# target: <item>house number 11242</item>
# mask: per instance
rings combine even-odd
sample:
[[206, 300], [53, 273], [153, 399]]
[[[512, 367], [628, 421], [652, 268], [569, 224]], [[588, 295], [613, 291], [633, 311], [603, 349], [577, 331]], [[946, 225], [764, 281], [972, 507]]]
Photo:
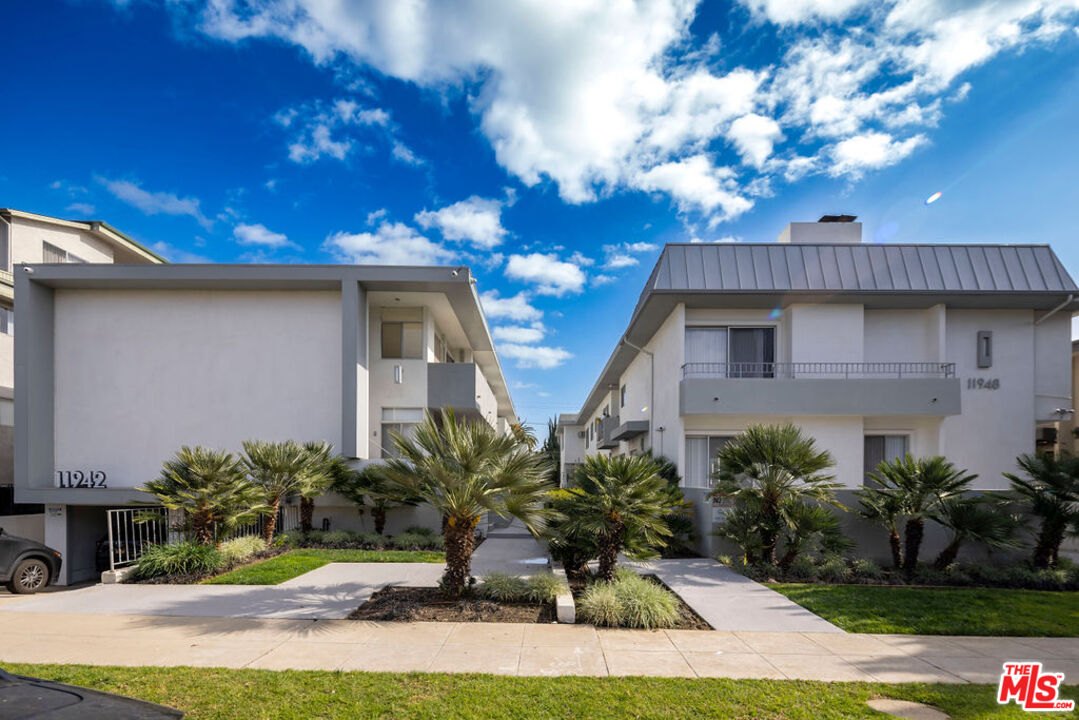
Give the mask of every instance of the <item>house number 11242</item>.
[[999, 378], [992, 378], [988, 379], [984, 378], [968, 378], [966, 386], [968, 390], [996, 390], [1000, 388], [1000, 382]]

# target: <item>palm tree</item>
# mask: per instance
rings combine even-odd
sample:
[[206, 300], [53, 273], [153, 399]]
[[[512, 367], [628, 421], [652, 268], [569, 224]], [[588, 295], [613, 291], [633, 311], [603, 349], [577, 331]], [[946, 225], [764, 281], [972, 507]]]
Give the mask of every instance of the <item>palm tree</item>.
[[784, 528], [793, 528], [794, 522], [789, 512], [796, 502], [810, 500], [842, 507], [834, 498], [833, 491], [838, 485], [826, 471], [835, 464], [831, 454], [816, 447], [814, 439], [804, 435], [794, 424], [751, 426], [721, 449], [717, 456], [719, 467], [716, 486], [709, 497], [713, 499], [734, 499], [735, 503], [746, 503], [758, 509], [761, 558], [765, 563], [776, 564], [777, 545]]
[[902, 514], [902, 498], [899, 492], [878, 486], [862, 488], [857, 493], [861, 507], [859, 511], [860, 515], [868, 520], [884, 527], [889, 533], [889, 544], [894, 568], [899, 571], [903, 564], [903, 553], [902, 542], [898, 527], [900, 518]]
[[416, 497], [430, 504], [444, 519], [447, 568], [441, 584], [445, 592], [455, 597], [463, 593], [470, 574], [470, 562], [475, 543], [475, 528], [485, 512], [519, 519], [534, 535], [542, 531], [549, 512], [544, 506], [545, 493], [552, 487], [547, 480], [549, 468], [542, 456], [532, 452], [512, 435], [501, 435], [486, 422], [458, 420], [450, 409], [444, 409], [438, 418], [428, 412], [409, 438], [393, 432], [391, 437], [399, 457], [390, 458], [376, 470], [388, 483], [387, 488], [400, 497]]
[[547, 427], [548, 431], [547, 436], [542, 446], [541, 451], [545, 456], [551, 468], [551, 481], [557, 484], [559, 477], [559, 469], [561, 457], [561, 449], [558, 436], [557, 421], [553, 418], [548, 420]]
[[825, 553], [841, 553], [853, 547], [853, 542], [843, 534], [838, 517], [830, 509], [815, 503], [797, 502], [785, 511], [794, 523], [784, 535], [784, 552], [778, 563], [780, 568], [786, 570], [790, 568], [799, 554], [812, 545], [817, 547]]
[[264, 490], [265, 500], [271, 511], [263, 524], [263, 539], [268, 543], [272, 542], [276, 526], [277, 515], [281, 503], [288, 495], [299, 492], [310, 468], [310, 456], [303, 446], [293, 441], [267, 442], [250, 440], [243, 442], [244, 456], [243, 462], [253, 482]]
[[203, 448], [183, 446], [174, 457], [164, 463], [159, 477], [135, 489], [153, 494], [165, 508], [182, 511], [183, 519], [182, 530], [198, 543], [211, 544], [215, 542], [215, 529], [225, 533], [237, 526], [252, 522], [269, 511], [262, 490], [247, 479], [242, 462], [230, 453]]
[[942, 570], [955, 561], [962, 543], [969, 541], [980, 543], [992, 548], [1013, 548], [1019, 546], [1014, 534], [1019, 520], [1002, 511], [999, 504], [985, 498], [950, 498], [942, 503], [934, 518], [952, 532], [949, 543], [938, 555], [934, 563], [934, 567]]
[[569, 491], [575, 495], [570, 515], [563, 527], [566, 533], [594, 535], [598, 540], [599, 562], [598, 576], [604, 581], [613, 580], [619, 552], [632, 543], [638, 552], [664, 546], [672, 533], [663, 517], [670, 511], [666, 480], [658, 473], [659, 467], [650, 457], [628, 456], [611, 457], [595, 455], [587, 457], [575, 473], [576, 487]]
[[526, 446], [529, 451], [535, 450], [538, 442], [534, 429], [530, 426], [520, 423], [515, 423], [510, 426], [511, 432], [514, 438], [520, 443]]
[[926, 519], [932, 519], [935, 513], [945, 501], [959, 496], [969, 490], [970, 483], [978, 476], [957, 468], [943, 457], [915, 458], [908, 454], [904, 457], [881, 462], [870, 476], [880, 487], [883, 492], [894, 494], [906, 521], [905, 527], [903, 569], [909, 572], [917, 567]]
[[330, 486], [334, 479], [333, 467], [337, 457], [333, 455], [333, 443], [324, 442], [306, 442], [303, 447], [307, 457], [306, 469], [298, 489], [300, 494], [300, 527], [303, 534], [309, 534], [312, 530], [315, 499], [323, 494]]
[[403, 497], [396, 494], [394, 488], [377, 468], [372, 466], [362, 469], [354, 469], [346, 466], [343, 471], [337, 472], [332, 486], [333, 490], [361, 508], [370, 504], [375, 532], [380, 535], [384, 534], [388, 510], [397, 505], [416, 505], [416, 499]]
[[1010, 482], [1014, 497], [1023, 504], [1025, 510], [1040, 521], [1033, 551], [1033, 564], [1039, 568], [1056, 567], [1060, 546], [1066, 537], [1079, 535], [1079, 458], [1068, 456], [1059, 459], [1049, 455], [1023, 455], [1017, 458], [1017, 463], [1025, 475], [1003, 473]]

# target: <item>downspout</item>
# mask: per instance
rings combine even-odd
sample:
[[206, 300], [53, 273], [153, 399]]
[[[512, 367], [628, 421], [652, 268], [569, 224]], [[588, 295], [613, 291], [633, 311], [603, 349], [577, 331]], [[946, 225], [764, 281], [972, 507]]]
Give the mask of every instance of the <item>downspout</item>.
[[1050, 310], [1044, 315], [1034, 321], [1034, 326], [1039, 325], [1073, 302], [1075, 298], [1075, 294], [1069, 294], [1067, 298], [1061, 303]]
[[655, 392], [654, 369], [654, 353], [636, 345], [628, 340], [625, 335], [620, 342], [630, 347], [649, 356], [650, 364], [650, 392], [649, 415], [649, 451], [654, 453], [654, 402]]

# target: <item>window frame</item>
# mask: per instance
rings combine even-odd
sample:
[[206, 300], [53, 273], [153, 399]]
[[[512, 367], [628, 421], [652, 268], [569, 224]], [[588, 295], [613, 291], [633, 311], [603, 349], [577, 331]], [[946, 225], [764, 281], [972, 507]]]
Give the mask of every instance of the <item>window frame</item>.
[[[866, 443], [869, 438], [883, 438], [886, 444], [888, 438], [903, 438], [904, 442], [904, 452], [894, 458], [900, 458], [911, 453], [911, 448], [913, 444], [913, 431], [909, 430], [869, 430], [863, 432], [863, 466], [862, 487], [872, 487], [869, 481], [869, 472], [871, 471], [866, 465], [865, 450], [866, 452]], [[886, 456], [884, 460], [895, 459]]]
[[[710, 490], [715, 486], [712, 479], [716, 469], [716, 460], [711, 454], [711, 441], [722, 439], [730, 442], [734, 440], [739, 433], [735, 431], [706, 432], [691, 432], [685, 434], [683, 440], [686, 462], [680, 486], [685, 489]], [[704, 485], [690, 484], [690, 479], [688, 471], [689, 461], [689, 441], [694, 440], [703, 440], [707, 442], [706, 459], [708, 464], [707, 475]]]
[[[385, 359], [424, 359], [423, 350], [423, 321], [416, 321], [382, 320], [380, 330], [380, 349], [381, 357]], [[405, 336], [406, 326], [418, 326], [420, 339], [417, 355], [405, 355]], [[387, 354], [386, 347], [387, 330], [392, 330], [393, 326], [397, 326], [397, 355]]]
[[[731, 352], [731, 330], [767, 330], [771, 331], [772, 360], [763, 362], [773, 366], [771, 374], [762, 374], [761, 377], [771, 378], [775, 376], [775, 366], [778, 362], [780, 333], [778, 324], [744, 323], [687, 323], [683, 329], [683, 338], [689, 330], [724, 330], [725, 360], [721, 364], [726, 367], [726, 377], [756, 377], [752, 375], [738, 374], [731, 374], [731, 366], [741, 361], [732, 360]], [[685, 346], [685, 339], [682, 340]]]

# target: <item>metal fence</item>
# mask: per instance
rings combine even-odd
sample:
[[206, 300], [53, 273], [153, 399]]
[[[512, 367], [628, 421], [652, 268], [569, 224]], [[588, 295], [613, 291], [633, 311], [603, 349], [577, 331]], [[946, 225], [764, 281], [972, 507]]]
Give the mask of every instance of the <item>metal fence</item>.
[[[106, 511], [108, 529], [107, 538], [110, 571], [133, 564], [143, 555], [147, 547], [154, 545], [179, 543], [183, 538], [182, 533], [175, 529], [180, 523], [181, 518], [178, 514], [161, 507], [110, 509]], [[276, 532], [280, 533], [298, 530], [300, 526], [300, 510], [298, 505], [282, 505], [278, 512]], [[215, 527], [215, 539], [220, 542], [247, 536], [261, 536], [266, 518], [261, 517], [255, 522], [234, 528], [227, 533], [219, 536]]]
[[682, 365], [683, 378], [801, 378], [946, 378], [955, 377], [955, 363], [915, 362], [699, 362], [693, 362]]

